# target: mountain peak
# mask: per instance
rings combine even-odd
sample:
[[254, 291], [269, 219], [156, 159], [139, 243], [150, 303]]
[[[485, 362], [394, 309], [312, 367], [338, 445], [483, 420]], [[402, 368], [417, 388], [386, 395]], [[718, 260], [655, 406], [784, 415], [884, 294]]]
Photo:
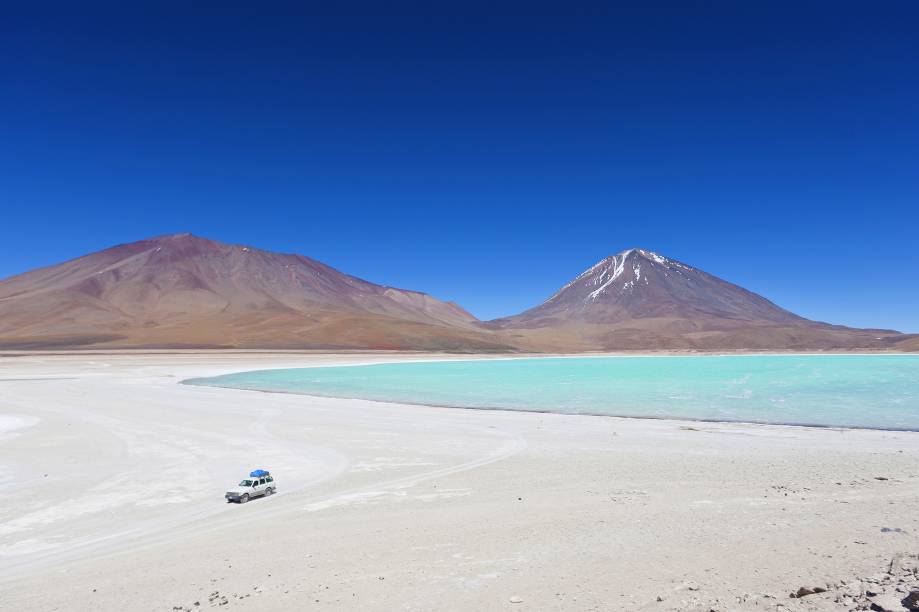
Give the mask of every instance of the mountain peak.
[[629, 259], [639, 259], [646, 260], [655, 264], [667, 267], [676, 267], [688, 270], [693, 268], [676, 260], [647, 249], [634, 247], [621, 251], [615, 255], [607, 257], [606, 260], [618, 259], [622, 260]]
[[184, 240], [189, 241], [205, 241], [205, 239], [188, 232], [182, 232], [180, 233], [165, 234], [156, 236], [140, 241], [141, 242], [153, 242], [160, 243], [180, 241]]
[[[594, 302], [611, 291], [634, 291], [651, 284], [652, 275], [648, 274], [649, 269], [663, 270], [668, 277], [670, 269], [679, 274], [695, 270], [693, 268], [649, 250], [638, 248], [630, 248], [604, 258], [583, 272], [543, 303], [548, 304], [558, 300], [573, 288], [579, 285], [591, 289], [583, 299], [585, 303]], [[642, 269], [646, 270], [643, 277]]]
[[695, 348], [787, 348], [860, 346], [888, 347], [899, 338], [894, 332], [877, 333], [866, 330], [853, 330], [810, 321], [781, 308], [764, 297], [698, 269], [648, 249], [635, 247], [605, 257], [582, 272], [541, 304], [519, 314], [489, 322], [490, 327], [541, 343], [556, 343], [563, 348], [568, 343], [602, 349]]
[[685, 269], [690, 269], [690, 267], [672, 258], [667, 257], [651, 250], [636, 247], [632, 247], [618, 252], [618, 253], [605, 257], [586, 270], [585, 273], [614, 261], [623, 261], [631, 259], [642, 259], [659, 265], [681, 267]]
[[579, 321], [591, 324], [608, 324], [631, 320], [658, 319], [755, 321], [774, 323], [799, 322], [799, 318], [757, 295], [676, 260], [647, 249], [631, 248], [605, 258], [585, 270], [539, 306], [512, 318], [515, 323], [530, 321]]
[[188, 233], [176, 233], [122, 244], [82, 257], [0, 281], [0, 345], [18, 344], [24, 337], [37, 346], [113, 343], [128, 346], [263, 346], [294, 347], [311, 346], [460, 349], [498, 345], [476, 328], [476, 319], [461, 308], [423, 293], [379, 285], [341, 272], [305, 256], [270, 252], [247, 246], [214, 241]]

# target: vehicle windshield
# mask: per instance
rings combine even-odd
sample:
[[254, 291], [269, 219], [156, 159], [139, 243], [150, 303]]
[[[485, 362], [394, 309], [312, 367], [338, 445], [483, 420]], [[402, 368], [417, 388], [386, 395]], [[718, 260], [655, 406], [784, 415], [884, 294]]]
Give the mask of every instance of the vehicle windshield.
[[252, 486], [253, 482], [252, 480], [245, 479], [240, 482], [239, 485], [240, 486], [244, 487], [248, 487]]

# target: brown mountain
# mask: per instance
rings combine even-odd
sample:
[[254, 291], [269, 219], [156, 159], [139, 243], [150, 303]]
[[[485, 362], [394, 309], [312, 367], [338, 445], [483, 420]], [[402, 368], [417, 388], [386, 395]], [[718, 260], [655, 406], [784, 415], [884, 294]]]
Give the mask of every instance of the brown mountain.
[[559, 350], [590, 350], [675, 348], [698, 349], [817, 349], [888, 348], [906, 336], [889, 330], [859, 330], [807, 320], [779, 307], [763, 297], [678, 261], [641, 249], [630, 249], [604, 259], [586, 270], [540, 305], [515, 316], [492, 321], [488, 325], [525, 347], [553, 348]]
[[542, 304], [515, 316], [483, 323], [458, 306], [422, 293], [378, 285], [343, 273], [305, 256], [276, 253], [179, 234], [130, 243], [0, 281], [0, 348], [149, 347], [350, 348], [479, 351], [518, 350], [550, 351], [680, 349], [871, 349], [918, 350], [917, 338], [886, 330], [858, 330], [806, 320], [749, 291], [680, 262], [642, 249], [632, 249], [602, 260], [575, 278]]
[[493, 350], [509, 348], [478, 326], [475, 318], [454, 303], [443, 302], [423, 293], [378, 285], [343, 273], [305, 256], [273, 253], [250, 247], [224, 244], [183, 233], [130, 243], [0, 281], [0, 348], [190, 346], [301, 348], [307, 347], [346, 348]]

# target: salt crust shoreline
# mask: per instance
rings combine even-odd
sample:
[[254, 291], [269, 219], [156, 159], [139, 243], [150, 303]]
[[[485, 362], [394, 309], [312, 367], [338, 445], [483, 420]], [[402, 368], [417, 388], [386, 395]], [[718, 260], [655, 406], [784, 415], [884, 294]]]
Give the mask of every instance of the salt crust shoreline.
[[[0, 440], [0, 494], [14, 502], [0, 505], [0, 601], [14, 609], [199, 609], [213, 606], [258, 610], [313, 609], [428, 610], [509, 609], [564, 610], [841, 609], [866, 605], [869, 581], [919, 548], [919, 433], [617, 418], [504, 411], [452, 409], [187, 386], [179, 380], [245, 370], [406, 360], [457, 359], [456, 355], [212, 353], [25, 355], [0, 358], [0, 414], [29, 421]], [[222, 490], [251, 467], [267, 467], [279, 476], [280, 495], [241, 506], [224, 504]], [[793, 599], [787, 595], [799, 587], [834, 585], [825, 592]], [[907, 573], [884, 589], [909, 589]]]

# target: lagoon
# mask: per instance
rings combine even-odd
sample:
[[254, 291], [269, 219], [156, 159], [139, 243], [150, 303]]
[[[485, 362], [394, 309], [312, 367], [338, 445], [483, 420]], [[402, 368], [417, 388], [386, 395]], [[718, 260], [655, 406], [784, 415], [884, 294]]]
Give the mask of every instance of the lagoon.
[[262, 370], [186, 380], [187, 384], [448, 407], [517, 410], [631, 417], [907, 430], [919, 430], [919, 355], [882, 354], [878, 355], [770, 355], [622, 356], [464, 360]]

